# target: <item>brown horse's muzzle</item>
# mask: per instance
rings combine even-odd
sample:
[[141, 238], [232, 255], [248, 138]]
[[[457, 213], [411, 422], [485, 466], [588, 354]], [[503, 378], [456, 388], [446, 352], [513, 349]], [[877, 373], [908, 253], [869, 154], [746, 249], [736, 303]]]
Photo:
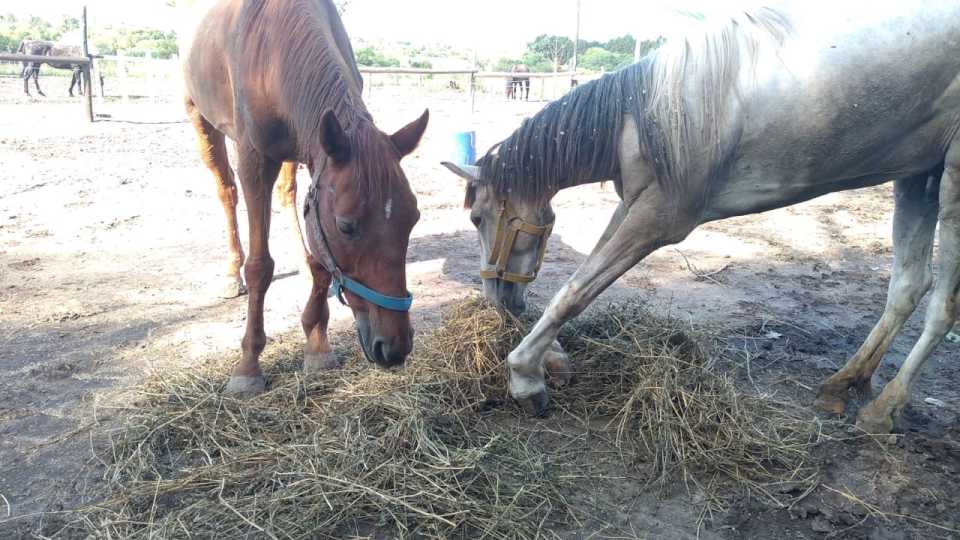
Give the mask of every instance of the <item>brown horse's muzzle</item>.
[[367, 360], [381, 367], [388, 368], [402, 365], [412, 350], [414, 332], [409, 322], [409, 316], [405, 313], [381, 313], [366, 315], [356, 314], [356, 322], [359, 342]]

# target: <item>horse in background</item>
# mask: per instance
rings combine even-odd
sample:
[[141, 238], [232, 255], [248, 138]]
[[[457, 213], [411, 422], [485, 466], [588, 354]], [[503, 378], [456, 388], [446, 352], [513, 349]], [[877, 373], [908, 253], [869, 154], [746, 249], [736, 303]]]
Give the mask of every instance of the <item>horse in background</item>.
[[[82, 66], [78, 64], [47, 61], [43, 62], [23, 62], [21, 77], [23, 81], [25, 94], [30, 96], [29, 87], [29, 79], [33, 78], [35, 89], [40, 96], [47, 97], [39, 87], [38, 80], [41, 65], [45, 63], [54, 68], [72, 71], [71, 82], [68, 92], [70, 97], [74, 97], [73, 88], [77, 86], [79, 95], [83, 95]], [[72, 56], [76, 57], [83, 56], [81, 48], [76, 46], [58, 45], [48, 41], [36, 40], [24, 40], [17, 49], [17, 54], [25, 54], [39, 56]]]
[[512, 66], [511, 73], [519, 74], [508, 78], [506, 88], [506, 99], [510, 100], [515, 99], [521, 99], [525, 101], [529, 100], [530, 80], [530, 76], [521, 74], [529, 74], [530, 70], [526, 65], [520, 64]]

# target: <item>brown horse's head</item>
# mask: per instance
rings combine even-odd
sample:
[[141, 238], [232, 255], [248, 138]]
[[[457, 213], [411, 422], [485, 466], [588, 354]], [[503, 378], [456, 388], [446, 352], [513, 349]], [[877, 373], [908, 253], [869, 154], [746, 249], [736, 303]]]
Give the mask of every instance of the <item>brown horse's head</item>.
[[[331, 255], [343, 275], [383, 295], [405, 298], [408, 294], [405, 272], [406, 255], [410, 233], [419, 218], [416, 198], [400, 165], [401, 158], [416, 149], [428, 122], [428, 112], [393, 135], [386, 135], [365, 119], [345, 132], [333, 111], [328, 111], [322, 116], [319, 142], [327, 162], [314, 162], [314, 180], [305, 211], [307, 241], [314, 259], [328, 267], [327, 254]], [[413, 333], [408, 312], [383, 308], [344, 287], [343, 294], [356, 319], [360, 343], [368, 359], [384, 367], [401, 364], [411, 351]]]

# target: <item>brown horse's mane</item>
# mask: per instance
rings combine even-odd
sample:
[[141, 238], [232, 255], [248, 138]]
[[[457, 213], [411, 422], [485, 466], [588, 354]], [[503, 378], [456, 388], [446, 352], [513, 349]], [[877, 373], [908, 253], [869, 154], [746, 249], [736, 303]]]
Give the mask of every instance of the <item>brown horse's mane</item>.
[[372, 117], [362, 100], [363, 83], [345, 30], [331, 0], [292, 0], [285, 2], [262, 0], [249, 0], [244, 2], [240, 15], [239, 30], [245, 36], [257, 36], [258, 41], [247, 45], [251, 57], [265, 63], [267, 58], [279, 65], [261, 65], [263, 71], [282, 78], [280, 111], [294, 132], [299, 154], [314, 159], [319, 158], [323, 112], [333, 110], [349, 139], [354, 157], [350, 163], [363, 190], [368, 196], [379, 197], [390, 187], [381, 184], [395, 178], [399, 154], [387, 138], [375, 126]]

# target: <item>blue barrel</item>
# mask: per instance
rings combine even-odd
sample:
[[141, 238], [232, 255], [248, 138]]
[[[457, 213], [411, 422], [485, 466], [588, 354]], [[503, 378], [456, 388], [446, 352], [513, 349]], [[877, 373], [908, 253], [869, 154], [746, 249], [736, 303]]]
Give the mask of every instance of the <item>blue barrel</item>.
[[460, 165], [472, 165], [476, 162], [475, 133], [473, 130], [454, 133], [454, 145], [453, 154], [450, 161]]

